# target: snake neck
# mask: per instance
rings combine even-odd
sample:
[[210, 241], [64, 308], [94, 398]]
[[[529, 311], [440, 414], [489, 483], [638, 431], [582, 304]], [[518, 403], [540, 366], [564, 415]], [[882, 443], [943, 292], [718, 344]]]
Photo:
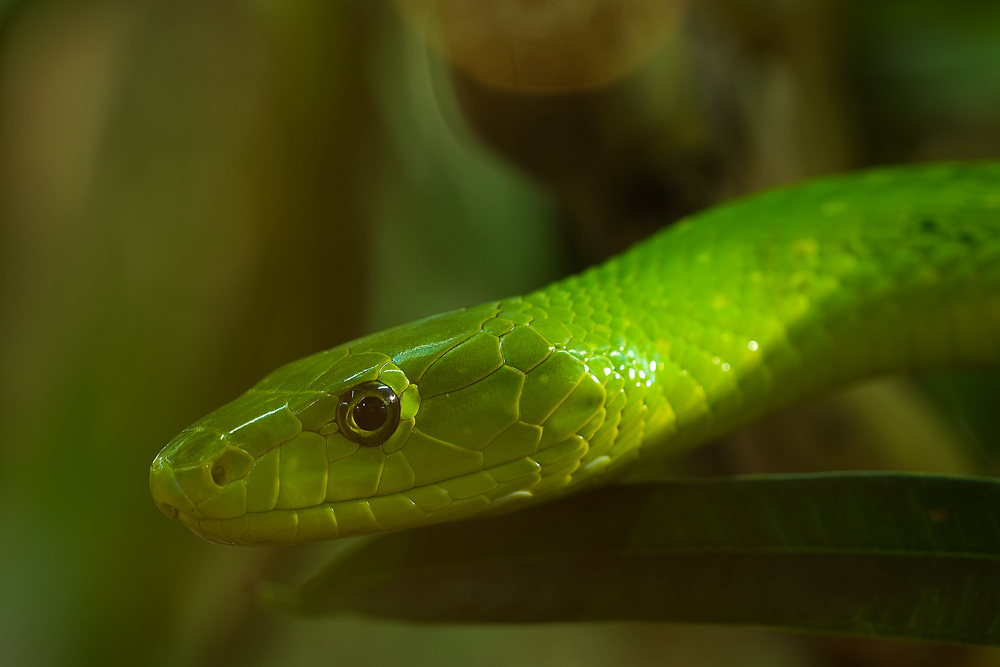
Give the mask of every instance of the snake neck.
[[[522, 300], [548, 316], [541, 328], [556, 348], [563, 348], [585, 366], [597, 366], [606, 394], [602, 419], [578, 434], [590, 445], [570, 483], [582, 484], [599, 472], [632, 468], [636, 457], [658, 457], [691, 447], [792, 402], [876, 374], [1000, 365], [1000, 168], [977, 169], [971, 183], [966, 168], [949, 166], [925, 170], [920, 179], [879, 171], [866, 178], [838, 179], [757, 198], [752, 207], [737, 204], [714, 211], [661, 233], [607, 263], [533, 293]], [[947, 181], [957, 178], [965, 183], [958, 197]]]

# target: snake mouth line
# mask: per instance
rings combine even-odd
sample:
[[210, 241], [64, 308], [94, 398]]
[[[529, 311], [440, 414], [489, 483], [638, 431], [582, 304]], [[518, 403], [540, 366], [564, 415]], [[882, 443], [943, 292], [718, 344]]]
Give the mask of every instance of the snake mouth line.
[[[509, 480], [502, 490], [496, 486], [477, 494], [454, 497], [437, 483], [430, 483], [392, 494], [341, 501], [324, 502], [306, 507], [245, 512], [238, 516], [225, 519], [201, 518], [180, 510], [177, 515], [185, 525], [209, 541], [223, 544], [251, 546], [331, 539], [386, 532], [436, 523], [447, 520], [465, 518], [507, 507], [514, 508], [535, 497], [534, 489], [542, 479]], [[415, 493], [425, 497], [416, 499], [407, 495]], [[257, 530], [253, 525], [258, 521], [264, 521]]]

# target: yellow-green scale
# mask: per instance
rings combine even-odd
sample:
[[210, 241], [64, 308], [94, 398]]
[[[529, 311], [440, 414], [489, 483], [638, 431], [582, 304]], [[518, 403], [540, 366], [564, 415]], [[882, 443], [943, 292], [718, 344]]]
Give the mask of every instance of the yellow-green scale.
[[890, 172], [820, 182], [804, 188], [778, 191], [698, 216], [604, 264], [526, 297], [527, 302], [549, 307], [546, 328], [558, 332], [551, 319], [578, 334], [557, 342], [586, 363], [592, 358], [611, 359], [615, 382], [620, 378], [626, 401], [609, 392], [605, 424], [594, 433], [573, 484], [583, 483], [590, 475], [587, 465], [610, 454], [610, 470], [627, 470], [636, 456], [667, 456], [820, 390], [878, 373], [996, 365], [1000, 362], [1000, 172], [998, 168], [944, 166], [923, 171], [919, 176]]

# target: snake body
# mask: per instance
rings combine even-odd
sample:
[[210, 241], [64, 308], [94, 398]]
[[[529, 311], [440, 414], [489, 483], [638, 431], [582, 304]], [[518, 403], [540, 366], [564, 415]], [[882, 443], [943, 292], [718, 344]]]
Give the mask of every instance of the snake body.
[[681, 222], [603, 264], [522, 297], [504, 299], [410, 323], [321, 352], [278, 369], [240, 397], [187, 428], [161, 451], [151, 467], [151, 489], [158, 506], [206, 539], [227, 544], [255, 545], [320, 540], [399, 529], [513, 509], [594, 485], [611, 482], [651, 460], [695, 446], [766, 413], [826, 389], [879, 373], [997, 365], [1000, 360], [1000, 164], [971, 164], [880, 170], [816, 181], [720, 206]]

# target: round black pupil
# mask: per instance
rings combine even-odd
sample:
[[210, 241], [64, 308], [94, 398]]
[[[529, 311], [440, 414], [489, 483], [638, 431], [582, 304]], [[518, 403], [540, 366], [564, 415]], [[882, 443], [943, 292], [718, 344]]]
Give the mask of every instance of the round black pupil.
[[388, 410], [386, 405], [380, 398], [370, 396], [361, 399], [356, 405], [353, 411], [353, 415], [355, 423], [360, 429], [367, 431], [373, 431], [383, 426], [386, 421], [388, 414]]

